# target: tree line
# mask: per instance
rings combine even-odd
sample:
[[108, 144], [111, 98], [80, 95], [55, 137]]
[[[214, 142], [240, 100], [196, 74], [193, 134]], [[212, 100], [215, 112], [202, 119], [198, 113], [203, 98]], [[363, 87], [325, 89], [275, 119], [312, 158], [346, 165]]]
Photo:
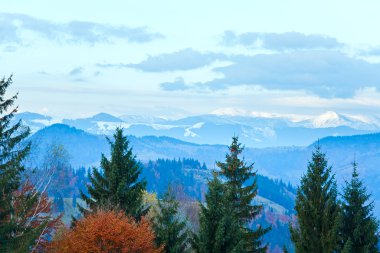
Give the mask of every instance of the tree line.
[[[263, 206], [254, 203], [258, 193], [257, 176], [253, 164], [248, 164], [242, 157], [243, 147], [237, 137], [233, 137], [224, 161], [217, 163], [217, 168], [209, 181], [204, 203], [199, 202], [199, 229], [195, 231], [188, 229], [186, 218], [180, 215], [179, 206], [172, 187], [168, 187], [167, 192], [153, 204], [146, 200], [147, 181], [141, 176], [142, 168], [121, 128], [116, 130], [112, 138], [108, 139], [111, 151], [110, 158], [102, 154], [100, 168], [93, 168], [88, 175], [90, 182], [80, 195], [85, 204], [81, 205], [77, 204], [82, 216], [73, 220], [70, 228], [64, 227], [60, 221], [60, 216], [51, 215], [52, 202], [47, 198], [46, 187], [43, 183], [34, 185], [24, 175], [23, 161], [30, 151], [30, 144], [23, 141], [31, 132], [19, 122], [12, 125], [11, 121], [18, 108], [13, 106], [18, 94], [6, 99], [6, 90], [12, 83], [12, 77], [0, 80], [0, 252], [167, 252], [232, 253], [266, 252], [269, 246], [262, 241], [265, 234], [270, 233], [271, 227], [262, 227], [254, 222], [261, 213]], [[319, 253], [336, 252], [378, 252], [378, 223], [373, 214], [374, 205], [357, 171], [357, 164], [353, 162], [353, 173], [339, 198], [335, 177], [319, 144], [313, 153], [306, 172], [297, 190], [295, 210], [297, 215], [297, 220], [289, 225], [295, 252], [315, 252]], [[292, 249], [283, 248], [285, 253]]]

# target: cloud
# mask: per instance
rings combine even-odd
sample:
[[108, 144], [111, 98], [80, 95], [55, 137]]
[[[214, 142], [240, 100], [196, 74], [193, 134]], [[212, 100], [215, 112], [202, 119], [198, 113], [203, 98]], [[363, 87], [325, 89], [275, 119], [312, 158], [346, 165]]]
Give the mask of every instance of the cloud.
[[47, 20], [35, 18], [31, 16], [20, 14], [0, 13], [0, 44], [5, 44], [9, 43], [16, 44], [22, 44], [23, 40], [23, 33], [27, 33], [30, 32], [50, 40], [58, 41], [62, 41], [74, 43], [89, 43], [91, 44], [109, 42], [113, 39], [120, 39], [132, 42], [140, 43], [149, 42], [153, 40], [163, 38], [163, 34], [149, 32], [146, 27], [137, 27], [133, 28], [122, 25], [117, 26], [113, 25], [99, 23], [78, 21], [72, 21], [68, 23], [55, 23]]
[[366, 56], [376, 56], [376, 57], [380, 56], [380, 47], [374, 47], [364, 50], [362, 50], [360, 51], [361, 55]]
[[270, 90], [295, 91], [303, 91], [326, 98], [346, 98], [353, 97], [357, 91], [365, 87], [380, 87], [380, 64], [368, 62], [358, 58], [351, 57], [337, 50], [320, 49], [280, 51], [272, 54], [240, 55], [229, 55], [211, 52], [203, 53], [189, 48], [172, 53], [162, 54], [155, 56], [150, 56], [145, 60], [137, 64], [97, 64], [98, 67], [109, 68], [134, 68], [147, 72], [166, 72], [182, 70], [182, 71], [191, 70], [209, 65], [217, 61], [228, 61], [230, 65], [211, 68], [219, 77], [211, 81], [186, 84], [183, 79], [179, 78], [172, 82], [171, 81], [160, 84], [161, 89], [167, 91], [173, 91], [193, 89], [201, 91], [208, 90], [224, 90], [236, 86], [255, 86]]
[[77, 67], [73, 69], [69, 72], [70, 77], [71, 76], [77, 76], [82, 74], [83, 72], [83, 68], [81, 67]]
[[238, 45], [260, 47], [271, 50], [282, 51], [286, 50], [319, 49], [330, 49], [339, 48], [343, 46], [337, 39], [327, 36], [315, 34], [308, 35], [301, 33], [296, 32], [276, 33], [260, 33], [254, 32], [238, 34], [232, 31], [225, 31], [222, 37], [222, 44], [232, 46]]
[[190, 88], [189, 86], [185, 84], [184, 79], [181, 77], [177, 77], [174, 82], [169, 82], [161, 83], [160, 85], [161, 89], [168, 91], [181, 91], [186, 90]]
[[120, 63], [116, 64], [112, 63], [99, 63], [95, 64], [96, 67], [103, 68], [126, 68], [127, 66], [127, 64]]
[[368, 62], [360, 59], [352, 58], [342, 53], [336, 51], [322, 50], [313, 50], [309, 51], [299, 51], [288, 53], [263, 54], [252, 56], [246, 56], [240, 55], [230, 58], [234, 63], [228, 66], [213, 69], [221, 74], [225, 77], [208, 82], [196, 84], [196, 87], [206, 88], [212, 90], [216, 90], [225, 89], [232, 86], [247, 85], [256, 85], [268, 89], [291, 90], [304, 90], [318, 95], [322, 97], [339, 97], [343, 98], [352, 97], [358, 89], [365, 87], [380, 87], [380, 64]]
[[188, 48], [176, 52], [157, 55], [158, 56], [150, 56], [145, 60], [139, 63], [135, 64], [99, 64], [96, 66], [103, 67], [127, 67], [136, 69], [147, 72], [161, 72], [168, 71], [189, 70], [198, 68], [203, 67], [212, 63], [218, 60], [225, 60], [228, 58], [222, 54], [208, 52], [206, 53], [201, 53], [192, 49]]
[[[204, 53], [191, 49], [184, 49], [176, 52], [150, 56], [145, 60], [136, 64], [97, 64], [98, 67], [109, 68], [133, 68], [147, 72], [163, 72], [192, 70], [209, 65], [218, 78], [210, 81], [186, 84], [182, 78], [160, 84], [161, 89], [167, 91], [173, 91], [193, 89], [201, 91], [208, 90], [224, 90], [236, 86], [256, 86], [263, 89], [289, 91], [304, 91], [325, 98], [346, 98], [353, 97], [358, 90], [367, 87], [380, 87], [380, 63], [371, 63], [362, 59], [351, 57], [337, 50], [319, 49], [280, 51], [270, 54], [242, 55], [229, 55], [221, 53], [209, 52]], [[226, 61], [229, 65], [214, 67], [210, 64], [219, 61]]]

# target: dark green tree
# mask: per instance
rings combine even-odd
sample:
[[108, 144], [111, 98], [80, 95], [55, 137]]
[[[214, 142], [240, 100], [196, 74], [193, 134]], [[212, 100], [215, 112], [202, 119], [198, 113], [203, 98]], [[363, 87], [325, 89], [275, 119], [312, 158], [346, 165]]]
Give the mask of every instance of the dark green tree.
[[233, 211], [233, 205], [226, 196], [227, 195], [225, 186], [214, 172], [213, 179], [208, 182], [208, 191], [205, 196], [205, 205], [200, 204], [201, 209], [199, 217], [200, 226], [198, 235], [194, 235], [193, 246], [197, 253], [218, 253], [241, 252], [239, 249], [243, 243], [241, 230], [238, 225], [237, 218], [232, 211]]
[[380, 251], [377, 249], [378, 239], [377, 235], [379, 224], [373, 214], [374, 204], [370, 199], [371, 195], [367, 193], [366, 188], [361, 180], [357, 171], [357, 165], [355, 161], [353, 164], [353, 173], [350, 181], [346, 181], [345, 187], [343, 191], [342, 216], [342, 228], [341, 226], [342, 244], [343, 252], [368, 253], [376, 253]]
[[23, 236], [15, 237], [15, 230], [17, 230], [17, 223], [14, 217], [15, 208], [13, 204], [15, 200], [14, 198], [14, 194], [20, 187], [22, 173], [24, 169], [22, 162], [29, 152], [30, 148], [29, 144], [23, 145], [23, 140], [28, 136], [30, 132], [29, 128], [22, 126], [21, 120], [13, 124], [11, 121], [17, 111], [18, 107], [12, 107], [17, 98], [17, 94], [6, 99], [6, 91], [12, 83], [12, 76], [7, 79], [4, 78], [0, 80], [0, 252], [13, 252], [15, 247], [18, 243], [26, 238]]
[[244, 243], [244, 252], [266, 252], [267, 248], [267, 245], [263, 245], [262, 240], [262, 236], [268, 232], [271, 228], [262, 228], [261, 226], [256, 229], [249, 228], [248, 224], [258, 216], [262, 209], [262, 205], [255, 205], [252, 203], [257, 194], [256, 171], [253, 170], [253, 164], [247, 164], [244, 160], [239, 158], [245, 148], [238, 142], [238, 137], [233, 137], [232, 143], [229, 147], [229, 153], [227, 153], [225, 162], [218, 162], [217, 165], [220, 169], [220, 176], [225, 182], [226, 191], [228, 200], [232, 203], [233, 208], [232, 213], [237, 219], [237, 224], [243, 233]]
[[206, 201], [205, 205], [201, 205], [200, 222], [200, 230], [198, 236], [195, 237], [194, 242], [196, 250], [203, 253], [210, 252], [237, 252], [241, 253], [246, 252], [266, 252], [267, 246], [262, 243], [262, 236], [268, 232], [271, 228], [263, 228], [260, 226], [254, 229], [249, 225], [262, 210], [262, 205], [255, 205], [252, 203], [257, 194], [256, 174], [253, 170], [253, 164], [247, 165], [244, 159], [239, 158], [244, 148], [239, 142], [237, 137], [233, 137], [232, 143], [229, 147], [229, 153], [226, 154], [226, 161], [223, 163], [218, 161], [217, 165], [220, 169], [220, 173], [214, 173], [214, 179], [208, 182], [209, 189], [206, 195]]
[[187, 228], [186, 222], [180, 219], [178, 211], [179, 206], [179, 202], [175, 198], [172, 187], [169, 186], [168, 189], [163, 198], [158, 200], [158, 209], [156, 209], [156, 214], [153, 220], [153, 228], [155, 232], [157, 245], [164, 245], [164, 252], [169, 253], [183, 253], [190, 252], [190, 243], [189, 236], [190, 234]]
[[107, 159], [103, 153], [101, 160], [101, 170], [94, 168], [89, 176], [91, 184], [88, 188], [89, 197], [81, 191], [81, 196], [87, 205], [87, 209], [80, 207], [82, 214], [100, 209], [119, 209], [125, 211], [126, 215], [139, 219], [146, 211], [143, 204], [143, 193], [146, 188], [146, 180], [140, 178], [142, 168], [129, 146], [129, 142], [123, 134], [123, 129], [117, 128], [114, 134], [114, 142], [107, 138], [111, 148], [111, 158]]
[[302, 177], [300, 185], [297, 190], [295, 209], [297, 213], [297, 223], [290, 227], [291, 231], [291, 238], [295, 245], [295, 249], [296, 253], [307, 253], [311, 252], [318, 253], [328, 253], [335, 252], [338, 248], [338, 232], [340, 225], [340, 207], [337, 198], [337, 188], [335, 178], [331, 171], [332, 169], [328, 164], [325, 155], [318, 144], [312, 154], [312, 160], [309, 162], [306, 175]]

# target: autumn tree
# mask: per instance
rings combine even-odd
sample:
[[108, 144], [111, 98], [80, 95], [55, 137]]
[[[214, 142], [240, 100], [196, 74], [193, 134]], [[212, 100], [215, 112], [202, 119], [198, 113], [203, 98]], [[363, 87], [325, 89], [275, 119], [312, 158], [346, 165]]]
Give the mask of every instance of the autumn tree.
[[82, 191], [81, 196], [86, 203], [88, 208], [80, 208], [83, 213], [94, 211], [98, 209], [110, 208], [112, 209], [117, 208], [124, 211], [127, 215], [139, 219], [145, 213], [143, 201], [143, 193], [147, 184], [146, 180], [140, 178], [142, 168], [133, 153], [126, 136], [123, 135], [123, 129], [117, 128], [114, 134], [114, 141], [108, 139], [111, 149], [111, 157], [109, 161], [103, 153], [101, 160], [101, 170], [93, 168], [92, 175], [89, 175], [91, 184], [88, 188], [89, 196], [86, 196]]
[[379, 252], [377, 245], [378, 243], [378, 230], [379, 224], [373, 213], [374, 204], [370, 199], [371, 196], [367, 192], [366, 188], [361, 180], [357, 171], [357, 165], [355, 161], [353, 164], [353, 170], [351, 179], [347, 181], [343, 192], [342, 215], [342, 224], [341, 229], [342, 241], [341, 245], [344, 253], [348, 252], [363, 253], [375, 253]]
[[117, 213], [112, 211], [98, 211], [100, 212], [90, 214], [77, 222], [73, 229], [65, 231], [52, 242], [49, 252], [56, 253], [80, 253], [84, 252], [101, 253], [115, 252], [122, 253], [157, 253], [162, 252], [162, 247], [158, 248], [155, 244], [155, 236], [148, 221], [143, 218], [138, 222], [128, 217], [122, 212]]
[[326, 156], [321, 150], [319, 143], [312, 154], [312, 158], [308, 165], [306, 174], [302, 177], [300, 185], [297, 190], [295, 209], [297, 213], [297, 224], [291, 227], [291, 238], [295, 246], [296, 253], [307, 253], [311, 252], [320, 253], [328, 253], [335, 252], [339, 249], [338, 240], [338, 233], [340, 225], [340, 209], [337, 197], [337, 186], [334, 176], [331, 171], [332, 169], [328, 164]]
[[49, 241], [52, 237], [57, 228], [63, 225], [61, 221], [62, 215], [53, 215], [53, 203], [50, 201], [46, 192], [39, 192], [37, 188], [27, 179], [23, 183], [19, 190], [14, 192], [15, 201], [14, 204], [14, 219], [17, 225], [13, 232], [13, 236], [16, 238], [20, 238], [16, 244], [18, 246], [11, 249], [15, 252], [44, 252]]
[[[49, 180], [48, 192], [50, 196], [55, 196], [56, 198], [60, 198], [67, 197], [71, 195], [70, 182], [73, 176], [73, 172], [70, 163], [70, 154], [66, 149], [64, 145], [54, 142], [47, 146], [47, 150], [45, 154], [44, 154], [40, 176], [44, 177]], [[42, 172], [45, 175], [41, 175]]]

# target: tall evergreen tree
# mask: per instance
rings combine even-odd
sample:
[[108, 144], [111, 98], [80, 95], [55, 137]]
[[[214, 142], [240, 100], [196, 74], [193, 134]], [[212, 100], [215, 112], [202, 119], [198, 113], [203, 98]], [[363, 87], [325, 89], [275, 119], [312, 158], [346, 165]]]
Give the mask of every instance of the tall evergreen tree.
[[22, 163], [23, 160], [27, 155], [30, 149], [30, 145], [22, 145], [23, 140], [29, 135], [30, 131], [28, 127], [23, 127], [21, 121], [11, 124], [11, 121], [17, 111], [17, 107], [12, 107], [17, 98], [17, 94], [6, 99], [6, 91], [12, 83], [12, 76], [7, 79], [3, 78], [0, 82], [0, 252], [11, 252], [14, 247], [17, 243], [15, 242], [23, 239], [21, 237], [15, 238], [14, 233], [17, 228], [17, 222], [15, 221], [14, 208], [14, 194], [20, 187], [21, 174], [24, 170]]
[[239, 142], [237, 137], [233, 137], [232, 143], [229, 147], [230, 152], [226, 154], [226, 163], [218, 162], [217, 165], [220, 169], [220, 173], [215, 173], [213, 180], [208, 183], [209, 189], [206, 198], [206, 206], [201, 205], [200, 222], [200, 230], [199, 235], [195, 238], [195, 242], [198, 252], [206, 253], [211, 252], [237, 252], [241, 253], [246, 252], [266, 252], [267, 246], [262, 244], [262, 236], [271, 229], [259, 227], [255, 229], [249, 228], [249, 223], [259, 214], [262, 209], [262, 205], [254, 205], [252, 203], [257, 194], [256, 174], [253, 170], [253, 164], [247, 165], [244, 159], [239, 158], [244, 148]]
[[226, 159], [224, 163], [218, 161], [217, 165], [220, 169], [220, 175], [225, 181], [225, 186], [227, 187], [228, 199], [233, 204], [233, 213], [237, 218], [237, 223], [243, 233], [243, 237], [245, 240], [244, 252], [266, 252], [267, 248], [267, 245], [263, 245], [262, 240], [262, 236], [270, 230], [270, 227], [265, 229], [261, 227], [254, 229], [248, 227], [249, 222], [259, 215], [262, 209], [262, 205], [255, 205], [252, 203], [257, 194], [257, 190], [256, 173], [253, 169], [253, 164], [247, 164], [244, 160], [239, 158], [245, 148], [238, 142], [238, 137], [233, 137], [232, 143], [229, 147], [229, 153], [226, 154]]
[[332, 169], [328, 164], [325, 155], [318, 144], [315, 150], [312, 154], [312, 160], [309, 162], [306, 175], [302, 177], [300, 185], [297, 190], [295, 209], [298, 217], [298, 222], [295, 227], [291, 227], [291, 238], [295, 245], [295, 249], [296, 253], [307, 253], [311, 252], [318, 253], [328, 253], [335, 252], [338, 248], [338, 231], [340, 224], [340, 208], [337, 199], [337, 188], [335, 178], [331, 171]]
[[209, 183], [208, 181], [208, 191], [205, 196], [205, 205], [200, 204], [201, 209], [199, 217], [200, 226], [198, 235], [194, 235], [194, 241], [193, 246], [198, 253], [218, 253], [241, 252], [239, 249], [243, 243], [241, 230], [238, 225], [237, 218], [233, 211], [233, 206], [227, 197], [226, 188], [225, 186], [217, 176], [215, 172], [213, 178]]
[[153, 220], [153, 228], [155, 232], [157, 245], [164, 245], [164, 252], [169, 253], [183, 253], [190, 252], [190, 247], [189, 232], [187, 228], [186, 222], [182, 220], [178, 217], [179, 213], [178, 214], [179, 202], [175, 198], [172, 188], [169, 186], [167, 191], [164, 196], [162, 200], [158, 199], [158, 210], [156, 210], [156, 214]]
[[129, 146], [129, 142], [126, 136], [123, 136], [123, 129], [117, 128], [114, 134], [114, 142], [107, 138], [111, 148], [111, 157], [109, 161], [103, 153], [101, 160], [101, 170], [94, 168], [89, 176], [91, 184], [88, 188], [89, 197], [81, 191], [81, 197], [86, 202], [88, 210], [80, 206], [81, 213], [89, 212], [99, 209], [110, 209], [117, 208], [123, 210], [128, 215], [139, 219], [145, 212], [143, 202], [143, 192], [146, 187], [146, 180], [139, 178], [141, 173], [142, 168]]
[[343, 252], [368, 253], [375, 253], [379, 252], [377, 247], [378, 241], [377, 233], [379, 224], [373, 214], [374, 203], [370, 201], [370, 194], [368, 194], [366, 188], [363, 184], [362, 180], [360, 180], [357, 170], [357, 165], [355, 161], [353, 164], [353, 171], [351, 180], [347, 182], [343, 191], [342, 216], [342, 228], [341, 226], [342, 244]]

